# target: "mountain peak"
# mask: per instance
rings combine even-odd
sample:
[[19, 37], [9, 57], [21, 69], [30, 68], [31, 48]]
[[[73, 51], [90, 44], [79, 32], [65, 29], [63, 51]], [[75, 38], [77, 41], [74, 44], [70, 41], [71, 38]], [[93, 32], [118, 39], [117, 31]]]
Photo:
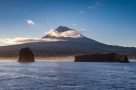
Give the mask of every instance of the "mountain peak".
[[71, 30], [71, 29], [65, 26], [60, 26], [55, 29], [55, 30], [59, 32], [64, 32], [70, 30]]
[[84, 37], [80, 32], [73, 29], [71, 29], [67, 27], [63, 26], [60, 26], [55, 29], [49, 31], [46, 36], [42, 37], [45, 38], [83, 38]]

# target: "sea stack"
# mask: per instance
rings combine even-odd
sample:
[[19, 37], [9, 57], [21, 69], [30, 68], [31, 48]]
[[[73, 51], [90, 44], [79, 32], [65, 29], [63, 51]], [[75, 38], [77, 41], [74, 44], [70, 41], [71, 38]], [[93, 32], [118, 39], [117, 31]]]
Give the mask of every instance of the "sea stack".
[[85, 55], [81, 55], [75, 56], [75, 62], [118, 62], [125, 63], [129, 62], [128, 59], [127, 55], [120, 55], [112, 53], [110, 54], [97, 54]]
[[27, 47], [28, 48], [22, 48], [19, 53], [19, 57], [18, 62], [34, 62], [35, 61], [33, 52]]

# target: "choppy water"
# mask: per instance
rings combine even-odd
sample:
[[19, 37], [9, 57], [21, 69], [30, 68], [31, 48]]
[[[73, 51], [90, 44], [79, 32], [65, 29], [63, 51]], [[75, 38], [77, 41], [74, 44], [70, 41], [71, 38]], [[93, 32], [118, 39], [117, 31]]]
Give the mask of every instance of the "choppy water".
[[0, 62], [0, 90], [136, 90], [136, 63], [89, 63], [81, 62], [83, 63], [65, 62], [42, 62], [28, 63], [8, 62]]

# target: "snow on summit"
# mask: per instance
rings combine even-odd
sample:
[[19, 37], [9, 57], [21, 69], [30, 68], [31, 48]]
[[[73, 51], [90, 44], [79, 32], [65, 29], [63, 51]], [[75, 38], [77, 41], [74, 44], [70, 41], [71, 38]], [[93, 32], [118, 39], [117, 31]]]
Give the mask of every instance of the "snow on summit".
[[65, 37], [74, 38], [82, 38], [83, 36], [81, 33], [73, 29], [71, 29], [67, 27], [63, 26], [59, 26], [58, 28], [54, 29], [53, 29], [47, 33], [48, 34], [44, 37], [42, 38], [46, 38], [49, 37], [47, 38], [52, 37], [57, 37], [55, 38], [59, 37], [57, 38], [61, 37], [63, 37], [67, 38]]

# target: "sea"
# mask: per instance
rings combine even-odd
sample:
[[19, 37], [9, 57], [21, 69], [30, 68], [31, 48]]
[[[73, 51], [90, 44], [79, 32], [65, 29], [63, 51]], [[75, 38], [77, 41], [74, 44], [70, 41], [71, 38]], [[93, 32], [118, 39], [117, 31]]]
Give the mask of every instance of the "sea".
[[13, 62], [6, 61], [4, 62], [0, 62], [0, 90], [136, 90], [136, 64], [135, 62], [125, 63], [116, 63], [96, 62], [75, 62], [71, 61], [67, 62], [53, 61], [55, 62], [43, 61], [38, 61], [31, 63], [21, 63], [13, 61]]

